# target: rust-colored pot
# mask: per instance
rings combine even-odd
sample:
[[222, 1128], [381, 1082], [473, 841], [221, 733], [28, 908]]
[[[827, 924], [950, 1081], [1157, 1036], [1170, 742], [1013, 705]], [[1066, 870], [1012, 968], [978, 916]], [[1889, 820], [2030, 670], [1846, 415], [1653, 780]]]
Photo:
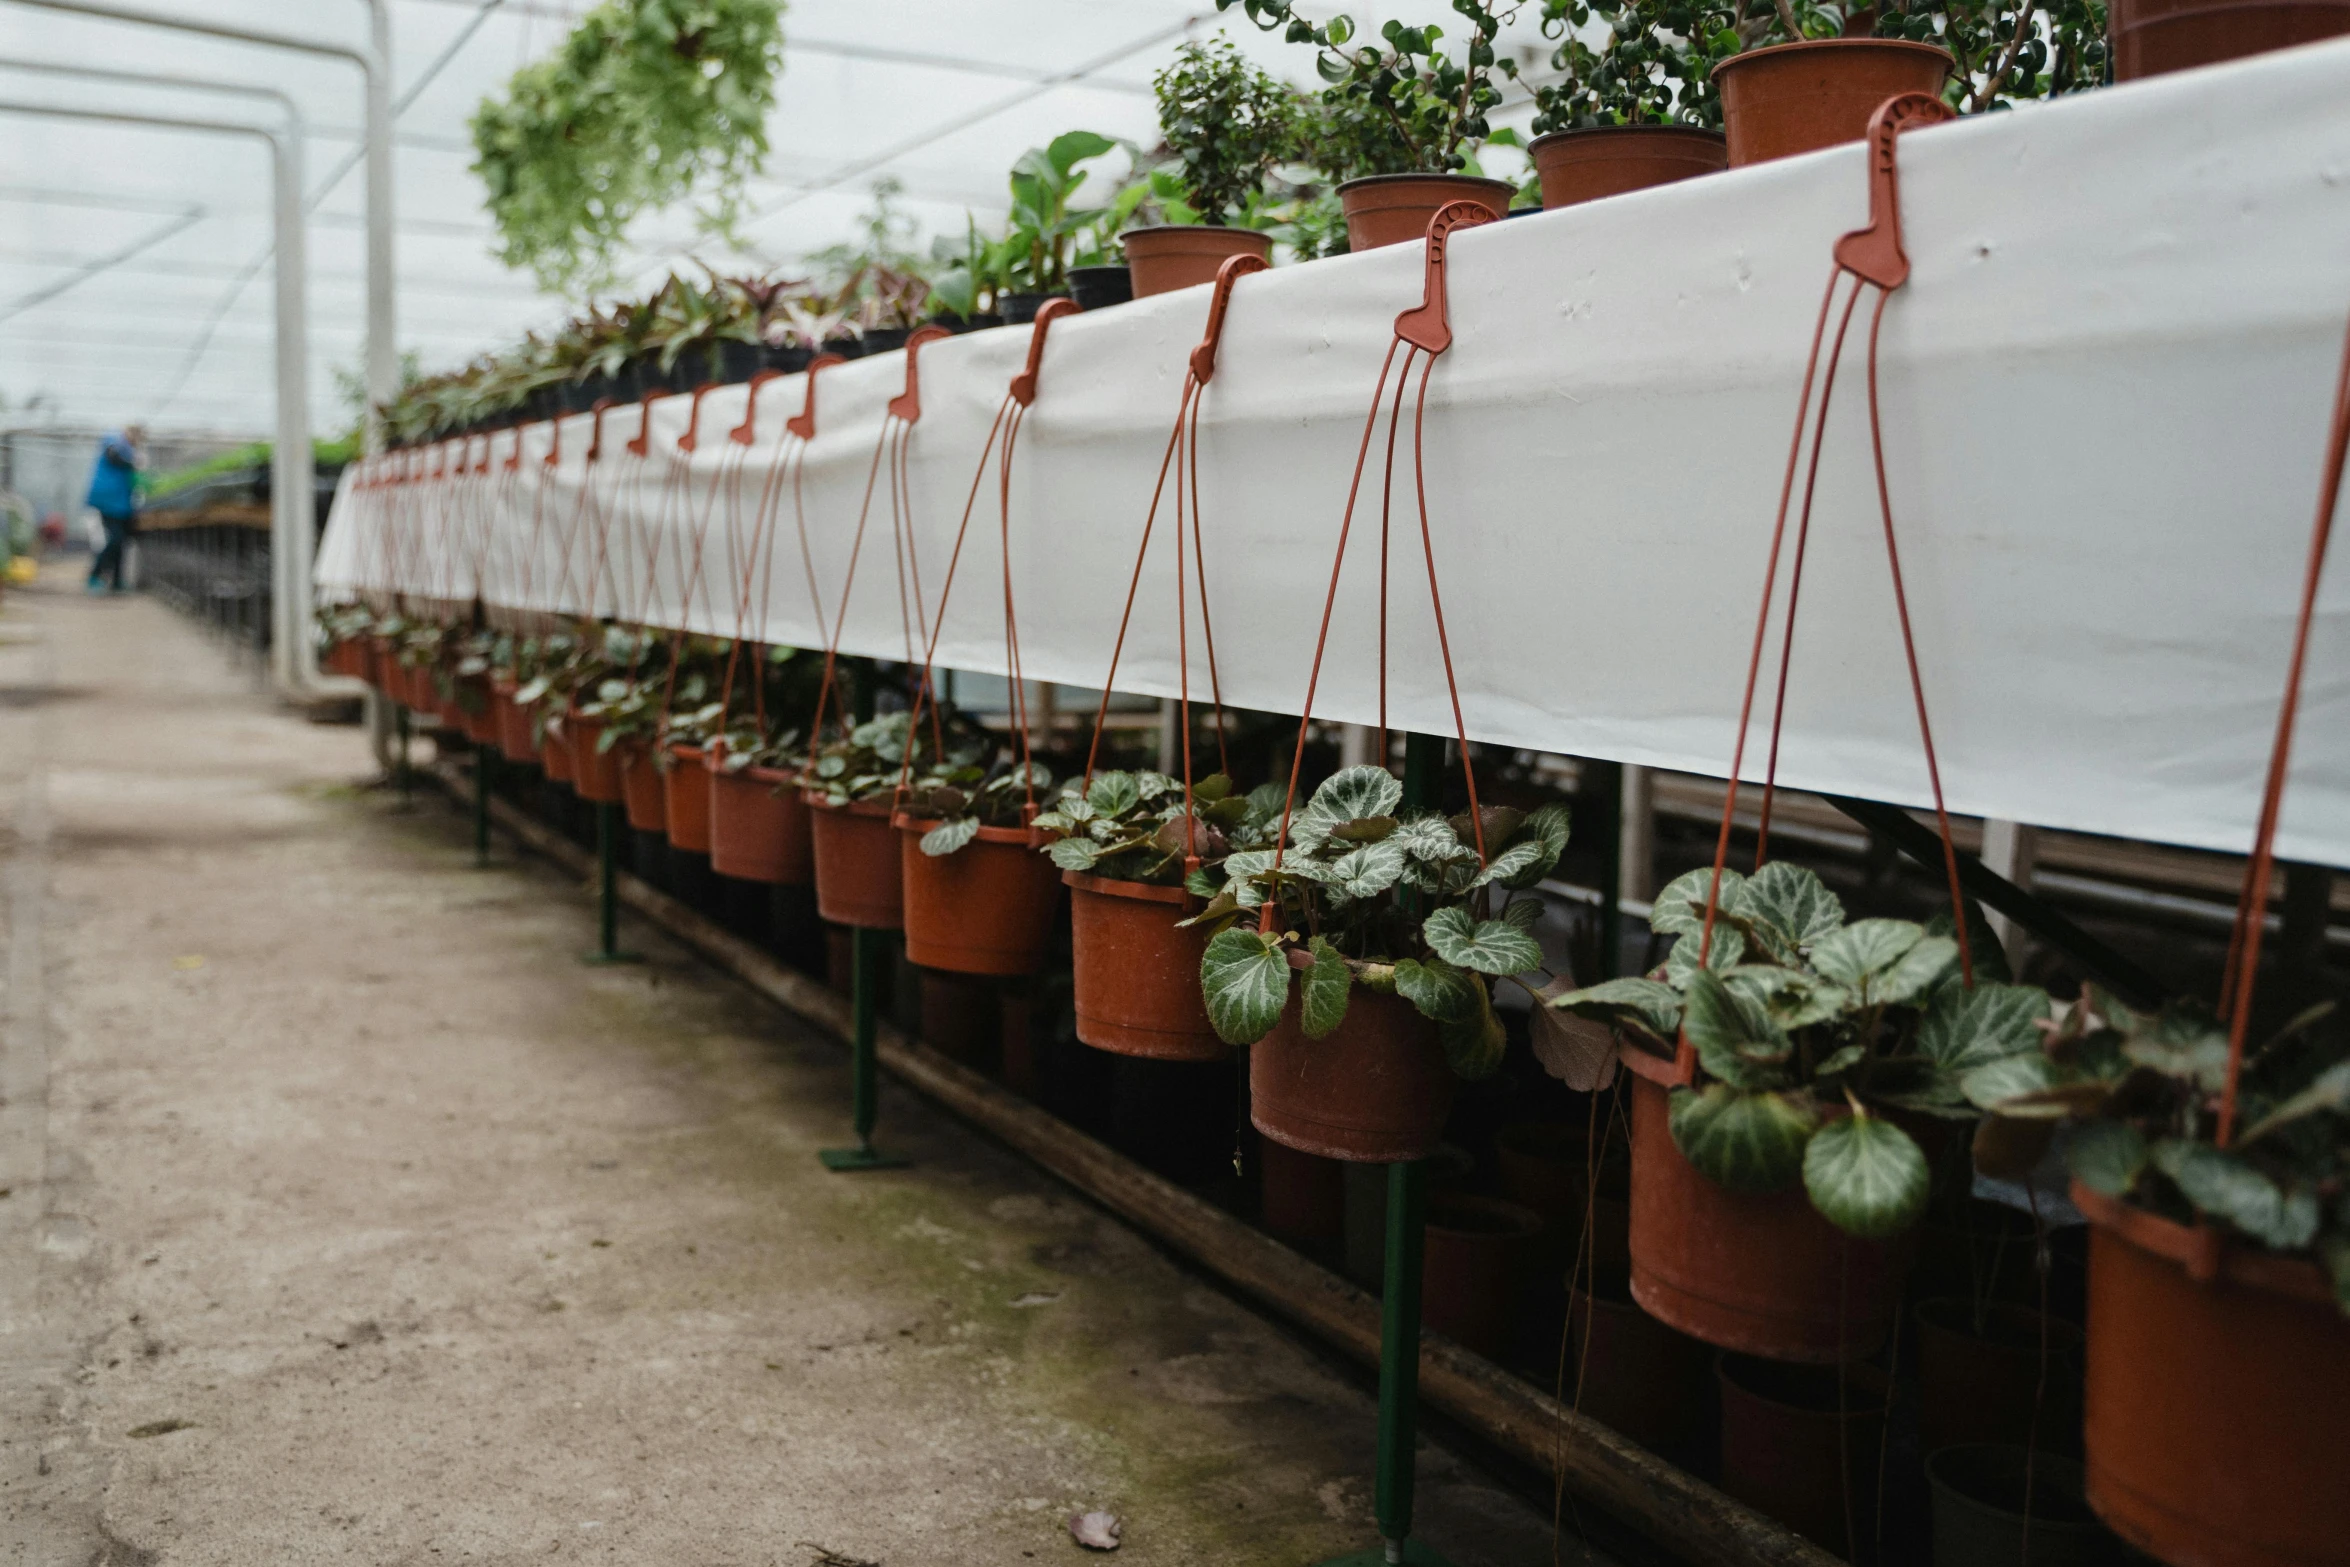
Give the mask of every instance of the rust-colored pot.
[[440, 703], [430, 666], [417, 665], [401, 667], [399, 701], [413, 712], [433, 716], [436, 720]]
[[1502, 1199], [1448, 1193], [1431, 1196], [1426, 1206], [1422, 1310], [1424, 1324], [1487, 1358], [1497, 1359], [1507, 1351], [1517, 1324], [1524, 1270], [1543, 1226], [1540, 1214]]
[[753, 765], [734, 772], [721, 767], [708, 768], [709, 851], [713, 870], [738, 879], [780, 885], [804, 885], [813, 879], [814, 867], [808, 807], [790, 772]]
[[560, 723], [551, 723], [545, 728], [540, 757], [546, 776], [552, 781], [573, 786], [577, 778], [573, 733], [567, 720]]
[[1844, 1235], [1815, 1211], [1800, 1184], [1766, 1195], [1738, 1192], [1715, 1184], [1688, 1163], [1670, 1137], [1666, 1089], [1637, 1075], [1631, 1080], [1630, 1288], [1641, 1307], [1678, 1330], [1718, 1347], [1777, 1360], [1817, 1363], [1864, 1357], [1879, 1349], [1890, 1332], [1912, 1249], [1909, 1237], [1866, 1243]]
[[1578, 1389], [1574, 1407], [1654, 1452], [1678, 1455], [1702, 1437], [1706, 1382], [1715, 1355], [1707, 1347], [1651, 1317], [1631, 1300], [1621, 1277], [1602, 1276], [1597, 1289], [1576, 1289], [1570, 1311], [1570, 1379]]
[[2191, 1278], [2183, 1262], [2213, 1238], [2076, 1186], [2073, 1200], [2091, 1220], [2085, 1432], [2087, 1495], [2100, 1518], [2127, 1541], [2174, 1567], [2333, 1567], [2350, 1560], [2350, 1489], [2342, 1470], [2346, 1421], [2350, 1421], [2350, 1327], [2314, 1264], [2226, 1242], [2217, 1247], [2217, 1276], [2206, 1283]]
[[1552, 131], [1534, 139], [1528, 147], [1540, 184], [1543, 208], [1551, 210], [1721, 171], [1727, 164], [1727, 145], [1723, 133], [1687, 126], [1636, 125]]
[[1299, 1025], [1299, 1001], [1294, 992], [1274, 1030], [1249, 1050], [1251, 1121], [1262, 1134], [1299, 1151], [1351, 1162], [1390, 1163], [1423, 1158], [1439, 1142], [1452, 1101], [1455, 1081], [1433, 1023], [1402, 997], [1354, 989], [1342, 1025], [1324, 1039], [1308, 1039]]
[[479, 694], [478, 705], [463, 713], [463, 727], [469, 739], [479, 746], [497, 746], [501, 739], [501, 728], [496, 697], [486, 687]]
[[1849, 1561], [1847, 1518], [1861, 1542], [1873, 1541], [1888, 1387], [1884, 1374], [1860, 1363], [1837, 1369], [1784, 1364], [1738, 1355], [1724, 1355], [1718, 1369], [1721, 1404], [1721, 1489]]
[[1263, 260], [1270, 257], [1271, 235], [1260, 231], [1210, 225], [1160, 225], [1129, 230], [1121, 236], [1131, 276], [1133, 297], [1139, 298], [1214, 282], [1224, 261], [1235, 255], [1253, 255]]
[[2342, 0], [2113, 0], [2110, 16], [2115, 80], [2125, 81], [2281, 49], [2350, 33], [2350, 4]]
[[386, 697], [396, 699], [400, 690], [399, 682], [401, 671], [395, 647], [389, 638], [371, 634], [366, 639], [367, 653], [365, 678]]
[[920, 838], [938, 822], [901, 815], [895, 820], [901, 839], [903, 914], [907, 958], [916, 965], [964, 974], [1010, 976], [1033, 974], [1044, 966], [1060, 901], [1061, 873], [1038, 849], [1029, 829], [982, 826], [973, 840], [952, 855], [930, 856], [920, 850]]
[[1266, 1231], [1289, 1242], [1320, 1247], [1342, 1241], [1345, 1233], [1345, 1164], [1307, 1154], [1266, 1138], [1259, 1143], [1260, 1219]]
[[1070, 888], [1076, 1034], [1085, 1044], [1118, 1054], [1159, 1059], [1200, 1061], [1224, 1059], [1230, 1052], [1208, 1021], [1199, 982], [1206, 933], [1176, 925], [1189, 914], [1189, 898], [1182, 888], [1150, 885], [1067, 871], [1061, 877]]
[[325, 649], [320, 658], [320, 667], [324, 673], [367, 680], [370, 674], [371, 651], [365, 639], [353, 637], [335, 642]]
[[532, 736], [532, 721], [530, 709], [516, 702], [513, 695], [518, 688], [516, 682], [500, 680], [492, 683], [492, 701], [497, 717], [499, 748], [507, 761], [525, 764], [539, 761], [539, 752]]
[[1979, 1308], [1964, 1298], [1924, 1299], [1916, 1307], [1920, 1447], [1928, 1453], [1953, 1445], [1996, 1443], [2074, 1455], [2078, 1452], [2081, 1417], [2082, 1333], [2078, 1327], [2018, 1306], [1989, 1301]]
[[1928, 44], [1893, 39], [1836, 38], [1775, 45], [1736, 54], [1716, 64], [1712, 73], [1721, 93], [1729, 167], [1737, 168], [1863, 139], [1871, 116], [1890, 97], [1911, 92], [1937, 96], [1954, 63], [1949, 52]]
[[565, 734], [577, 791], [582, 799], [596, 803], [620, 803], [624, 796], [620, 757], [616, 748], [602, 748], [603, 720], [574, 714], [565, 719]]
[[1506, 181], [1454, 174], [1396, 174], [1367, 176], [1346, 182], [1337, 187], [1353, 252], [1424, 239], [1428, 223], [1438, 209], [1452, 201], [1475, 201], [1488, 207], [1497, 219], [1506, 216], [1516, 188]]
[[645, 742], [635, 741], [619, 747], [623, 802], [629, 826], [637, 831], [665, 833], [668, 827], [667, 780], [654, 761], [653, 754]]
[[834, 807], [811, 795], [808, 799], [819, 915], [834, 924], [865, 928], [898, 929], [904, 925], [904, 879], [899, 834], [891, 824], [892, 806], [887, 800], [870, 800]]
[[1551, 1287], [1562, 1290], [1568, 1269], [1575, 1266], [1587, 1217], [1593, 1230], [1592, 1252], [1582, 1260], [1587, 1275], [1621, 1280], [1629, 1273], [1627, 1171], [1622, 1142], [1610, 1143], [1600, 1169], [1598, 1195], [1589, 1197], [1588, 1127], [1580, 1123], [1532, 1121], [1506, 1124], [1495, 1135], [1494, 1149], [1500, 1193], [1540, 1214], [1547, 1220], [1542, 1252], [1545, 1267], [1556, 1276]]
[[707, 782], [706, 752], [700, 747], [673, 744], [669, 748], [670, 769], [665, 784], [667, 829], [672, 846], [691, 853], [708, 854], [711, 848], [711, 791]]
[[988, 978], [920, 968], [917, 977], [920, 1013], [920, 1035], [924, 1042], [955, 1061], [975, 1069], [985, 1068], [997, 1042], [1001, 1018], [997, 986]]

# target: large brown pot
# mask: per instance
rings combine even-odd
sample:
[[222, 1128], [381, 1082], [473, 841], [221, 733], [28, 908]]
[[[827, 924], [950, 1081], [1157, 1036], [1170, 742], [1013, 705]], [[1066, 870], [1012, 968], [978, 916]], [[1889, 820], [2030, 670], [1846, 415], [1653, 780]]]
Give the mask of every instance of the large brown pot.
[[673, 847], [692, 853], [708, 854], [711, 847], [711, 797], [704, 750], [696, 746], [674, 745], [669, 747], [670, 770], [666, 783], [667, 830]]
[[1576, 1388], [1575, 1408], [1656, 1453], [1679, 1455], [1702, 1437], [1706, 1382], [1715, 1356], [1708, 1348], [1651, 1317], [1630, 1299], [1620, 1276], [1610, 1281], [1604, 1274], [1597, 1289], [1576, 1289], [1571, 1307], [1569, 1380]]
[[575, 784], [577, 776], [572, 732], [567, 722], [551, 723], [545, 729], [539, 756], [547, 778], [554, 782], [570, 785]]
[[666, 833], [668, 826], [667, 780], [655, 763], [652, 751], [641, 741], [617, 748], [623, 752], [620, 763], [625, 811], [630, 827], [641, 832]]
[[892, 806], [887, 800], [862, 801], [834, 808], [812, 795], [807, 802], [810, 813], [816, 892], [820, 917], [837, 925], [896, 930], [904, 925], [904, 879], [899, 834], [891, 824]]
[[2085, 1446], [2088, 1500], [2123, 1539], [2176, 1567], [2334, 1567], [2350, 1560], [2350, 1486], [2343, 1473], [2345, 1433], [2350, 1431], [2350, 1327], [2314, 1264], [2228, 1243], [2218, 1249], [2217, 1278], [2199, 1283], [2182, 1263], [2211, 1238], [2076, 1186], [2073, 1199], [2092, 1222], [2088, 1298]]
[[1847, 1540], [1873, 1541], [1888, 1387], [1882, 1372], [1861, 1364], [1843, 1368], [1841, 1386], [1835, 1369], [1781, 1364], [1739, 1355], [1725, 1355], [1719, 1365], [1721, 1408], [1721, 1489], [1831, 1551], [1853, 1561]]
[[1727, 145], [1722, 133], [1695, 127], [1638, 125], [1552, 131], [1534, 139], [1528, 149], [1540, 182], [1543, 208], [1552, 210], [1723, 170], [1727, 163]]
[[1150, 885], [1067, 871], [1061, 877], [1070, 888], [1076, 1034], [1085, 1044], [1118, 1054], [1159, 1059], [1200, 1061], [1224, 1059], [1230, 1052], [1209, 1023], [1200, 986], [1200, 966], [1206, 943], [1205, 931], [1176, 924], [1188, 914], [1190, 900], [1182, 888]]
[[1523, 1274], [1543, 1221], [1534, 1211], [1504, 1200], [1457, 1194], [1432, 1195], [1426, 1206], [1422, 1308], [1424, 1324], [1488, 1359], [1499, 1359], [1510, 1346], [1520, 1312]]
[[2350, 4], [2342, 0], [2112, 0], [2110, 15], [2115, 80], [2125, 81], [2280, 49], [2350, 33]]
[[743, 880], [780, 885], [805, 885], [815, 877], [808, 805], [789, 772], [752, 765], [738, 771], [718, 767], [708, 770], [709, 849], [713, 870]]
[[1433, 1023], [1402, 997], [1355, 989], [1340, 1027], [1322, 1039], [1308, 1039], [1299, 1025], [1299, 1001], [1293, 992], [1275, 1029], [1248, 1052], [1252, 1122], [1262, 1134], [1299, 1151], [1352, 1162], [1391, 1163], [1423, 1158], [1439, 1142], [1452, 1101], [1455, 1081]]
[[1681, 1331], [1722, 1348], [1779, 1360], [1817, 1363], [1864, 1357], [1881, 1347], [1890, 1331], [1912, 1248], [1906, 1238], [1874, 1243], [1850, 1239], [1816, 1212], [1801, 1185], [1769, 1194], [1740, 1193], [1718, 1185], [1691, 1166], [1671, 1140], [1666, 1089], [1642, 1077], [1631, 1080], [1631, 1293], [1645, 1310]]
[[1497, 219], [1506, 216], [1516, 189], [1506, 181], [1453, 174], [1397, 174], [1368, 176], [1345, 182], [1338, 189], [1353, 252], [1424, 239], [1428, 223], [1438, 209], [1452, 201], [1475, 201], [1488, 207]]
[[517, 685], [510, 681], [493, 682], [492, 701], [497, 716], [499, 748], [506, 761], [522, 764], [535, 763], [539, 758], [538, 749], [532, 738], [532, 722], [530, 710], [513, 700]]
[[566, 719], [564, 730], [576, 789], [582, 799], [596, 803], [620, 803], [624, 794], [621, 772], [621, 759], [616, 748], [602, 748], [603, 720], [583, 717], [575, 713]]
[[1714, 66], [1713, 76], [1721, 91], [1729, 168], [1742, 167], [1863, 139], [1871, 116], [1889, 97], [1912, 92], [1937, 97], [1954, 61], [1948, 52], [1931, 45], [1895, 39], [1836, 38], [1768, 46], [1732, 56]]
[[2082, 1330], [2027, 1308], [1990, 1301], [1979, 1308], [1966, 1299], [1945, 1297], [1923, 1300], [1916, 1307], [1920, 1448], [1926, 1453], [1961, 1444], [1999, 1443], [2067, 1454], [2078, 1453], [2081, 1412]]
[[1214, 282], [1224, 261], [1237, 254], [1270, 259], [1271, 235], [1259, 231], [1210, 225], [1160, 225], [1129, 230], [1121, 236], [1131, 275], [1133, 297], [1140, 298]]
[[318, 659], [322, 673], [365, 680], [369, 678], [372, 658], [370, 646], [363, 638], [352, 637], [336, 641], [323, 650]]
[[961, 974], [1012, 976], [1034, 974], [1044, 965], [1060, 900], [1061, 872], [1039, 850], [1029, 829], [982, 826], [974, 839], [951, 855], [933, 856], [921, 852], [920, 837], [939, 824], [934, 820], [900, 816], [904, 931], [909, 962]]
[[1343, 1241], [1345, 1230], [1345, 1164], [1307, 1154], [1266, 1138], [1259, 1143], [1260, 1219], [1268, 1233], [1302, 1246], [1323, 1247]]

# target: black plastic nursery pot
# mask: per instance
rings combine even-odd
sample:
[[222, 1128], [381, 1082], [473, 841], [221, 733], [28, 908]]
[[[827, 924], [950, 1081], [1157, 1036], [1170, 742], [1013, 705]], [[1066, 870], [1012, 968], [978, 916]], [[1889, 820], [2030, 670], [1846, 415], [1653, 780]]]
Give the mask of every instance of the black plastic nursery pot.
[[1003, 323], [1009, 325], [1031, 324], [1048, 299], [1070, 297], [1064, 292], [1049, 293], [1007, 293], [1001, 296]]
[[903, 348], [910, 334], [910, 329], [898, 327], [868, 329], [863, 335], [863, 354], [869, 356], [893, 351]]
[[863, 356], [865, 349], [864, 341], [860, 336], [846, 335], [824, 339], [821, 347], [821, 353], [836, 355], [844, 359], [855, 359]]
[[2006, 1444], [1968, 1444], [1945, 1447], [1927, 1457], [1926, 1472], [1930, 1488], [1934, 1567], [2100, 1567], [2120, 1560], [2112, 1536], [2098, 1523], [2085, 1500], [2080, 1463]]
[[715, 380], [720, 384], [737, 384], [745, 382], [766, 366], [765, 347], [760, 343], [729, 339], [718, 343]]
[[1093, 310], [1130, 302], [1134, 296], [1130, 269], [1126, 264], [1074, 267], [1070, 272], [1071, 294], [1081, 310]]
[[785, 375], [798, 373], [806, 369], [814, 356], [814, 351], [800, 342], [781, 345], [767, 345], [763, 348], [765, 367]]

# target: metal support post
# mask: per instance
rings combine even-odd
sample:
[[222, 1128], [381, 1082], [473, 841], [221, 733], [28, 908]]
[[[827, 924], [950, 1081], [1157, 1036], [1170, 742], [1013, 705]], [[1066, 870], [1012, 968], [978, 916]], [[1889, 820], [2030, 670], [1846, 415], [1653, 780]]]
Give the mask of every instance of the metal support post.
[[400, 797], [401, 809], [407, 809], [411, 804], [410, 746], [411, 726], [409, 711], [405, 705], [395, 702], [393, 708], [397, 750], [393, 778]]
[[852, 1109], [856, 1146], [820, 1150], [820, 1160], [828, 1170], [843, 1172], [905, 1167], [910, 1160], [888, 1154], [876, 1148], [871, 1137], [878, 1117], [878, 1090], [876, 1044], [881, 966], [890, 939], [888, 931], [859, 927], [852, 930]]
[[596, 951], [583, 955], [582, 961], [594, 965], [628, 964], [643, 961], [641, 954], [621, 950], [618, 945], [617, 848], [621, 807], [614, 802], [598, 802], [595, 807], [596, 815], [599, 885], [599, 945]]
[[1595, 983], [1620, 975], [1623, 964], [1623, 924], [1622, 920], [1625, 787], [1626, 768], [1619, 762], [1585, 761], [1585, 775], [1594, 786], [1585, 795], [1596, 805], [1600, 831], [1600, 949], [1598, 973], [1587, 980], [1577, 975], [1578, 983]]
[[[1420, 1349], [1426, 1165], [1416, 1160], [1390, 1164], [1388, 1177], [1374, 1511], [1383, 1544], [1376, 1550], [1353, 1553], [1325, 1562], [1321, 1567], [1451, 1567], [1445, 1557], [1410, 1537], [1415, 1499], [1417, 1389]], [[1446, 743], [1439, 737], [1414, 733], [1406, 736], [1402, 806], [1407, 810], [1436, 804]]]
[[489, 851], [492, 789], [499, 752], [495, 745], [476, 742], [475, 747], [473, 822], [476, 863], [478, 868], [487, 868], [490, 863]]

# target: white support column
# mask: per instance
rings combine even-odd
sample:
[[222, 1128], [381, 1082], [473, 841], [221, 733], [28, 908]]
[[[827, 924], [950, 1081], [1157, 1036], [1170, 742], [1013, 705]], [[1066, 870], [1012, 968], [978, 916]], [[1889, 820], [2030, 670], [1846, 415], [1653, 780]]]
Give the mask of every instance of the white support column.
[[[1987, 819], [1983, 825], [1981, 860], [1985, 867], [2027, 892], [2031, 890], [2033, 867], [2036, 854], [2036, 828], [2013, 822]], [[2011, 943], [2016, 926], [2005, 916], [1987, 908], [1985, 917], [2003, 947]]]
[[1620, 898], [1637, 902], [1650, 902], [1655, 890], [1654, 855], [1654, 780], [1649, 768], [1629, 763], [1622, 766], [1621, 824], [1618, 849]]

